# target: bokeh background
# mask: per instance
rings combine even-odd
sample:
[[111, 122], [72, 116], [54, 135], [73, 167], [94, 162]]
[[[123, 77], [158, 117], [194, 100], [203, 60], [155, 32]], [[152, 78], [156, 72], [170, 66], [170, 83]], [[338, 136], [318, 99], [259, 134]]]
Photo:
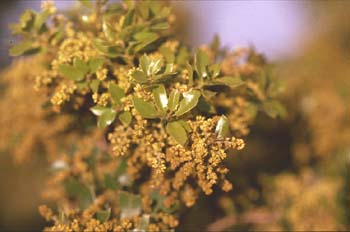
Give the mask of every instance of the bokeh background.
[[[232, 230], [349, 230], [349, 217], [350, 117], [349, 110], [350, 76], [350, 1], [269, 1], [177, 1], [171, 2], [177, 14], [177, 35], [190, 45], [195, 46], [210, 42], [215, 34], [220, 36], [222, 45], [230, 49], [245, 46], [254, 46], [256, 50], [265, 54], [268, 60], [276, 65], [276, 71], [287, 87], [282, 98], [287, 108], [288, 117], [274, 122], [264, 117], [260, 118], [247, 139], [247, 149], [230, 160], [232, 180], [235, 185], [233, 193], [224, 196], [215, 194], [209, 199], [203, 199], [194, 207], [184, 214], [179, 231]], [[40, 230], [45, 225], [38, 213], [37, 206], [41, 203], [40, 192], [47, 172], [44, 157], [39, 155], [33, 157], [30, 161], [20, 165], [15, 164], [11, 155], [0, 151], [0, 230]], [[8, 24], [17, 20], [23, 10], [31, 8], [39, 11], [41, 0], [7, 0], [0, 2], [0, 65], [2, 70], [12, 62], [7, 52], [13, 40], [8, 29]], [[75, 1], [55, 0], [58, 9], [65, 10], [75, 5]], [[15, 120], [27, 120], [24, 118], [16, 118]]]

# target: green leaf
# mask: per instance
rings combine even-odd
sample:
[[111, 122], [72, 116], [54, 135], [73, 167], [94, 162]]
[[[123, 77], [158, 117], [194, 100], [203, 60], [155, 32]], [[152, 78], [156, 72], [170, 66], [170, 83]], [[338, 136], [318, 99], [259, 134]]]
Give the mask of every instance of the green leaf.
[[141, 71], [137, 69], [136, 69], [132, 71], [131, 75], [135, 81], [141, 84], [146, 83], [148, 81], [147, 77], [144, 72]]
[[93, 200], [93, 197], [89, 188], [83, 184], [77, 181], [76, 179], [72, 178], [71, 178], [64, 183], [65, 190], [70, 198], [73, 198], [78, 201], [79, 207], [83, 210], [89, 207], [91, 204]]
[[179, 144], [184, 145], [187, 141], [188, 140], [186, 130], [182, 125], [181, 123], [177, 121], [172, 121], [174, 122], [169, 122], [166, 127], [166, 129], [169, 135], [176, 140]]
[[167, 63], [174, 63], [175, 59], [175, 55], [170, 49], [170, 48], [163, 46], [159, 49], [159, 50], [161, 54], [162, 54], [165, 59]]
[[32, 49], [32, 41], [24, 41], [11, 47], [9, 51], [9, 55], [12, 56], [18, 56], [23, 54], [28, 51]]
[[206, 67], [208, 66], [209, 60], [208, 55], [202, 50], [198, 50], [196, 54], [195, 53], [195, 58], [194, 62], [195, 66], [195, 69], [198, 74], [200, 78], [205, 78], [207, 75]]
[[98, 38], [98, 39], [93, 40], [93, 44], [96, 49], [101, 53], [106, 56], [113, 58], [115, 58], [122, 55], [123, 49], [123, 48], [121, 45], [117, 44], [111, 44], [108, 42]]
[[147, 75], [153, 75], [157, 74], [160, 71], [161, 67], [161, 59], [154, 59], [156, 60], [151, 60], [150, 64], [149, 65]]
[[98, 123], [97, 124], [99, 128], [105, 128], [107, 126], [111, 125], [115, 119], [116, 115], [116, 111], [112, 110], [114, 109], [106, 108], [107, 109], [103, 110], [101, 115], [98, 119]]
[[135, 39], [140, 42], [153, 41], [158, 38], [158, 34], [154, 33], [155, 32], [142, 31], [137, 33], [133, 36], [134, 38]]
[[121, 103], [121, 98], [125, 97], [124, 90], [118, 86], [118, 85], [114, 83], [110, 83], [109, 86], [109, 92], [111, 96], [112, 99], [116, 105], [120, 105]]
[[109, 174], [105, 174], [104, 179], [104, 186], [105, 188], [114, 190], [118, 189], [118, 186], [117, 181], [113, 176]]
[[120, 191], [119, 194], [119, 205], [121, 213], [121, 219], [128, 218], [139, 215], [141, 212], [141, 197], [137, 195], [130, 194], [126, 192]]
[[218, 138], [223, 138], [227, 135], [229, 131], [229, 127], [228, 120], [226, 116], [222, 115], [218, 121], [217, 124], [215, 131], [217, 135]]
[[182, 94], [183, 98], [180, 102], [179, 107], [175, 114], [176, 116], [180, 116], [190, 111], [191, 110], [197, 105], [199, 98], [201, 95], [200, 91], [196, 90], [192, 90], [188, 92], [186, 92]]
[[77, 68], [66, 64], [62, 64], [61, 66], [60, 64], [59, 70], [60, 74], [65, 77], [71, 80], [78, 81], [80, 81], [84, 79], [84, 77], [85, 77], [83, 72]]
[[90, 86], [91, 90], [95, 93], [99, 91], [98, 90], [100, 82], [98, 79], [95, 79], [91, 81]]
[[178, 90], [174, 89], [175, 90], [172, 90], [169, 97], [168, 106], [169, 110], [172, 111], [176, 110], [177, 107], [179, 102], [180, 96], [180, 92]]
[[102, 58], [91, 58], [89, 61], [90, 72], [93, 73], [95, 73], [101, 66], [104, 62], [104, 59]]
[[103, 20], [102, 29], [107, 39], [108, 38], [110, 40], [115, 40], [116, 36], [116, 32], [107, 20], [105, 17]]
[[148, 214], [143, 214], [139, 221], [139, 223], [137, 227], [136, 226], [136, 230], [142, 232], [142, 231], [144, 232], [148, 231], [148, 228], [150, 219], [150, 215]]
[[231, 77], [233, 76], [225, 76], [223, 77], [217, 78], [207, 84], [212, 85], [226, 85], [232, 88], [234, 88], [242, 85], [246, 83], [239, 77], [237, 76]]
[[34, 25], [35, 30], [38, 32], [40, 31], [42, 27], [45, 23], [47, 19], [50, 15], [50, 12], [47, 10], [46, 10], [42, 12], [37, 14], [35, 18]]
[[216, 114], [216, 110], [214, 106], [207, 100], [203, 97], [200, 97], [198, 104], [198, 109], [202, 112], [208, 113], [211, 114]]
[[110, 208], [107, 210], [102, 210], [97, 212], [96, 215], [96, 219], [100, 221], [102, 223], [108, 221], [108, 220], [110, 217], [111, 213], [111, 209]]
[[186, 121], [182, 120], [178, 120], [177, 122], [179, 122], [187, 132], [191, 132], [192, 130], [188, 123]]
[[149, 66], [151, 62], [151, 61], [147, 55], [145, 54], [140, 58], [139, 63], [139, 65], [142, 70], [144, 74], [148, 75]]
[[108, 109], [107, 108], [99, 105], [95, 105], [95, 106], [90, 108], [90, 110], [93, 114], [97, 116], [101, 116], [104, 110]]
[[278, 116], [282, 117], [282, 118], [286, 117], [287, 113], [285, 108], [279, 101], [275, 100], [270, 100], [263, 102], [263, 105], [262, 105], [264, 112], [268, 115], [273, 118], [275, 118]]
[[134, 19], [135, 11], [136, 10], [133, 9], [129, 10], [125, 17], [122, 27], [124, 28], [132, 24], [132, 23]]
[[132, 118], [132, 114], [128, 111], [125, 111], [121, 113], [120, 114], [118, 117], [121, 122], [126, 126], [128, 126], [131, 122]]
[[168, 100], [166, 92], [164, 85], [160, 85], [156, 88], [154, 88], [152, 92], [153, 92], [154, 99], [157, 106], [163, 113], [165, 113], [168, 107]]
[[156, 118], [158, 117], [158, 113], [155, 107], [151, 102], [147, 102], [142, 99], [140, 99], [136, 97], [134, 97], [133, 100], [134, 106], [135, 108], [142, 117], [151, 119]]
[[79, 58], [75, 58], [77, 59], [74, 59], [74, 67], [83, 73], [84, 75], [88, 73], [89, 69], [89, 68], [88, 64], [87, 64], [80, 59]]
[[92, 1], [93, 0], [79, 0], [80, 3], [84, 6], [88, 8], [91, 8], [93, 6]]

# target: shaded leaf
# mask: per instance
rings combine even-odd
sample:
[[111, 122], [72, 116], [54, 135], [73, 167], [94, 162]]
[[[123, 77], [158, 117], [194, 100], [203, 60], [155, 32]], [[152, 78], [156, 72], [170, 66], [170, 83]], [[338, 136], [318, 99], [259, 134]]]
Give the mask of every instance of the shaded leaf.
[[283, 119], [287, 114], [285, 107], [282, 104], [276, 100], [270, 100], [263, 102], [263, 105], [262, 105], [264, 112], [268, 115], [273, 118], [275, 118], [278, 116], [282, 117]]
[[118, 85], [114, 83], [110, 83], [109, 86], [109, 92], [113, 101], [116, 105], [120, 105], [121, 103], [121, 98], [125, 97], [124, 90], [118, 86]]
[[46, 10], [42, 12], [37, 14], [34, 21], [34, 26], [35, 30], [39, 32], [40, 31], [42, 27], [45, 23], [50, 14], [51, 13], [47, 10]]
[[128, 126], [131, 122], [132, 118], [132, 114], [128, 111], [125, 111], [121, 113], [120, 114], [118, 117], [121, 122], [126, 126]]
[[75, 67], [66, 64], [62, 64], [61, 66], [60, 64], [59, 70], [60, 74], [67, 78], [71, 80], [78, 81], [80, 81], [84, 79], [84, 77], [85, 77], [83, 72]]
[[183, 127], [182, 123], [181, 123], [177, 121], [172, 121], [174, 122], [169, 122], [166, 127], [166, 129], [169, 135], [176, 140], [179, 144], [184, 145], [187, 141], [188, 138], [187, 137], [186, 129]]
[[11, 47], [9, 51], [9, 55], [12, 56], [18, 56], [23, 54], [28, 51], [32, 49], [32, 41], [24, 41]]
[[141, 84], [146, 83], [148, 81], [147, 77], [144, 72], [141, 71], [137, 69], [136, 69], [132, 71], [131, 75], [135, 81]]
[[91, 204], [93, 200], [93, 197], [89, 188], [83, 184], [77, 181], [76, 179], [72, 178], [71, 178], [64, 183], [65, 190], [70, 198], [73, 198], [78, 201], [79, 207], [83, 210], [89, 207]]
[[141, 212], [141, 197], [137, 195], [130, 194], [126, 192], [121, 191], [120, 193], [119, 191], [119, 205], [121, 213], [121, 219], [128, 218], [139, 215]]
[[99, 91], [98, 90], [100, 82], [98, 79], [95, 79], [91, 81], [90, 86], [91, 90], [95, 93]]
[[207, 84], [210, 85], [226, 85], [232, 88], [238, 87], [239, 86], [245, 84], [245, 83], [240, 77], [236, 76], [233, 77], [229, 76], [225, 76], [223, 77], [217, 78]]
[[111, 213], [111, 209], [107, 209], [109, 210], [101, 210], [96, 213], [96, 219], [100, 221], [102, 223], [108, 221], [108, 220], [110, 217]]
[[85, 75], [87, 72], [88, 74], [89, 68], [88, 64], [87, 64], [80, 59], [78, 58], [77, 57], [74, 61], [74, 67], [80, 71]]
[[158, 113], [155, 107], [151, 102], [147, 102], [142, 99], [140, 99], [136, 97], [134, 97], [133, 100], [134, 106], [135, 108], [142, 117], [146, 118], [150, 118], [150, 119], [159, 117], [158, 116]]
[[182, 94], [183, 98], [180, 102], [179, 107], [175, 114], [176, 116], [180, 116], [190, 111], [191, 110], [197, 105], [199, 98], [201, 95], [200, 91], [196, 90], [192, 90], [188, 92], [186, 92]]
[[89, 61], [89, 65], [90, 71], [91, 73], [95, 73], [102, 65], [104, 61], [104, 59], [102, 58], [91, 58]]

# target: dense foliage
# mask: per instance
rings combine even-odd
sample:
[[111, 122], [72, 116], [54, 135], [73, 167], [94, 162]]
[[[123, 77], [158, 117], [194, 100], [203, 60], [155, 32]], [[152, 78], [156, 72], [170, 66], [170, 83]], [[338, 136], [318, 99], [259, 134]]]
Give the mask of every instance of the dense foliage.
[[[29, 159], [26, 155], [35, 151], [46, 154], [51, 165], [50, 174], [44, 194], [49, 201], [55, 203], [55, 207], [40, 206], [40, 213], [53, 225], [47, 231], [70, 230], [100, 230], [119, 231], [135, 229], [155, 231], [176, 228], [179, 224], [178, 215], [184, 208], [194, 206], [200, 194], [210, 195], [217, 187], [229, 192], [233, 186], [226, 176], [229, 171], [224, 162], [227, 157], [244, 148], [243, 136], [247, 135], [258, 112], [262, 111], [273, 118], [286, 115], [284, 108], [275, 98], [281, 90], [281, 83], [273, 78], [270, 65], [266, 64], [265, 59], [251, 49], [241, 49], [231, 52], [221, 49], [217, 38], [208, 46], [204, 46], [194, 51], [176, 39], [172, 26], [175, 18], [169, 6], [163, 2], [135, 2], [111, 3], [99, 0], [94, 3], [82, 0], [81, 10], [68, 14], [58, 14], [52, 2], [44, 2], [40, 13], [29, 10], [25, 11], [17, 24], [12, 26], [13, 34], [19, 36], [19, 42], [12, 46], [9, 53], [14, 56], [30, 56], [14, 62], [9, 72], [15, 71], [16, 75], [6, 74], [2, 81], [8, 86], [7, 98], [12, 100], [0, 104], [8, 104], [29, 121], [26, 125], [18, 124], [18, 131], [10, 127], [3, 135], [2, 147], [14, 153], [17, 161]], [[4, 123], [15, 116], [2, 113]], [[14, 146], [9, 146], [8, 138], [15, 139]], [[31, 101], [30, 109], [24, 99]], [[32, 94], [32, 84], [36, 92]]]

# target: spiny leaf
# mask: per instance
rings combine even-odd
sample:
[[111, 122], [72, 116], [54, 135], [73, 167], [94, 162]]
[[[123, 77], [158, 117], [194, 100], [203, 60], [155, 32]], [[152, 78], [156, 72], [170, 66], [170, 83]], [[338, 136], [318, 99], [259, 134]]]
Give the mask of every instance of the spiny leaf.
[[168, 100], [166, 92], [164, 85], [159, 85], [158, 87], [153, 89], [153, 94], [155, 101], [155, 102], [157, 106], [161, 111], [165, 113], [168, 107]]
[[151, 102], [147, 102], [142, 99], [135, 97], [134, 96], [133, 101], [135, 109], [139, 112], [142, 117], [151, 119], [156, 118], [158, 117], [158, 113], [155, 107]]
[[166, 127], [166, 129], [169, 135], [176, 140], [179, 144], [184, 145], [187, 141], [188, 138], [187, 137], [186, 129], [183, 127], [181, 123], [177, 121], [172, 121], [174, 122], [169, 122]]
[[197, 105], [199, 98], [201, 95], [200, 91], [196, 90], [191, 90], [191, 91], [183, 93], [183, 98], [180, 102], [179, 107], [175, 114], [176, 116], [180, 116], [190, 111], [191, 110]]
[[109, 92], [111, 96], [112, 99], [116, 105], [120, 105], [121, 103], [121, 98], [125, 97], [124, 90], [118, 86], [118, 85], [114, 83], [110, 83], [109, 86]]
[[67, 78], [71, 80], [78, 81], [80, 81], [84, 79], [84, 77], [85, 77], [83, 72], [77, 68], [66, 64], [62, 64], [61, 66], [60, 64], [59, 70], [61, 74], [62, 75]]
[[222, 115], [218, 121], [217, 124], [215, 131], [217, 135], [218, 138], [223, 138], [227, 135], [229, 131], [229, 127], [228, 120], [226, 116]]

